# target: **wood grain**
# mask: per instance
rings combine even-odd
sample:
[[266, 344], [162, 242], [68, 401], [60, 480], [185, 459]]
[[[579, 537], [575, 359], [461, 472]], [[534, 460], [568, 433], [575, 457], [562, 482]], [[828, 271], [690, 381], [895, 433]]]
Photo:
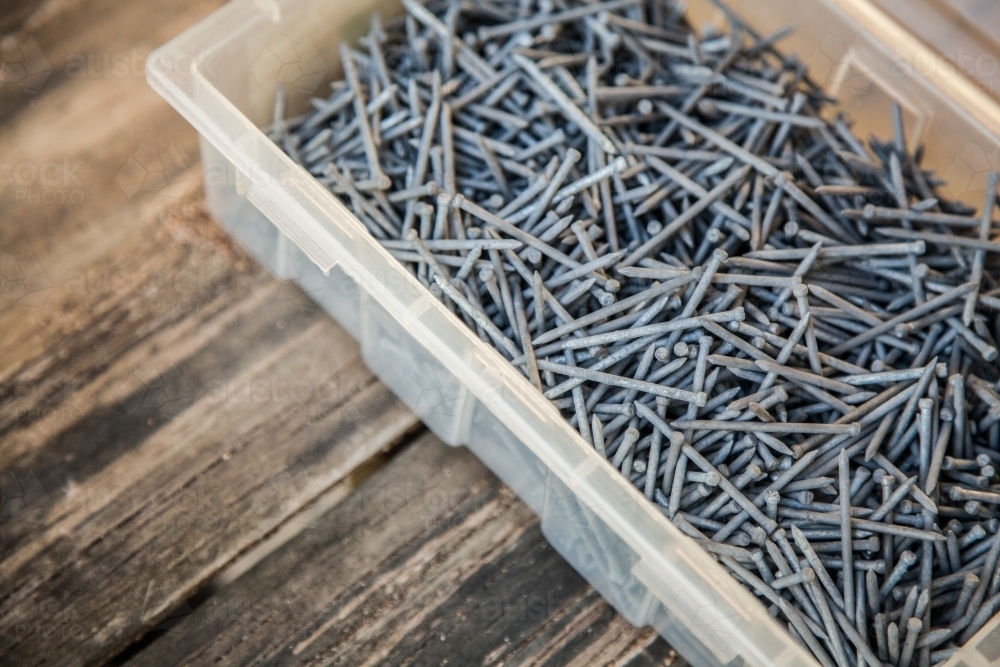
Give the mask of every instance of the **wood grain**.
[[[14, 65], [0, 80], [0, 122], [17, 122], [33, 115], [34, 107], [46, 98], [62, 100], [65, 111], [73, 112], [96, 106], [100, 111], [89, 117], [90, 127], [81, 135], [72, 132], [69, 126], [47, 134], [49, 140], [78, 145], [98, 137], [124, 142], [130, 140], [128, 129], [129, 103], [144, 102], [137, 89], [145, 88], [143, 62], [148, 53], [224, 3], [220, 0], [152, 0], [132, 3], [108, 0], [4, 0], [0, 35], [5, 36], [4, 64]], [[102, 92], [118, 89], [119, 94], [110, 99], [104, 98]], [[23, 139], [35, 141], [43, 137], [22, 134]], [[147, 88], [150, 101], [157, 96]]]
[[[151, 330], [147, 337], [129, 336], [129, 327], [115, 327], [125, 340], [109, 341], [115, 354], [110, 363], [100, 345], [75, 351], [67, 374], [92, 377], [66, 400], [93, 406], [77, 417], [69, 411], [64, 428], [45, 428], [54, 416], [24, 425], [14, 422], [10, 437], [20, 454], [4, 462], [8, 477], [26, 490], [35, 482], [43, 492], [5, 522], [3, 559], [0, 563], [0, 664], [96, 664], [114, 655], [164, 618], [169, 609], [187, 597], [225, 565], [418, 424], [416, 420], [364, 367], [356, 343], [330, 320], [298, 300], [275, 299], [262, 305], [260, 292], [246, 287], [224, 290], [218, 306]], [[136, 299], [137, 320], [150, 299]], [[90, 322], [86, 332], [101, 328], [98, 322]]]
[[[37, 44], [53, 70], [42, 86], [30, 95], [5, 79], [0, 106], [0, 151], [8, 176], [0, 187], [0, 216], [13, 222], [0, 227], [3, 291], [0, 300], [0, 468], [4, 502], [0, 530], [0, 664], [102, 664], [161, 622], [170, 609], [205, 584], [214, 574], [419, 424], [363, 366], [356, 344], [291, 285], [277, 283], [228, 241], [204, 210], [194, 132], [146, 86], [140, 63], [146, 52], [210, 11], [218, 2], [148, 3], [76, 2], [34, 13], [14, 42]], [[130, 183], [129, 166], [147, 157], [150, 146], [163, 178]], [[117, 74], [99, 69], [105, 55], [137, 57], [140, 68]], [[98, 66], [73, 74], [78, 55]], [[46, 166], [57, 177], [44, 183], [36, 174]]]
[[[32, 79], [5, 68], [0, 88], [0, 170], [0, 216], [0, 286], [0, 665], [202, 664], [216, 658], [240, 666], [261, 650], [274, 662], [454, 664], [673, 664], [669, 649], [648, 629], [632, 629], [546, 545], [532, 514], [464, 450], [449, 450], [428, 435], [415, 446], [405, 444], [422, 426], [363, 366], [355, 343], [290, 283], [278, 283], [229, 240], [204, 209], [196, 133], [146, 85], [140, 64], [146, 54], [220, 5], [222, 0], [152, 0], [138, 4], [101, 0], [23, 0], [4, 9], [5, 67], [14, 55], [31, 61]], [[357, 492], [349, 493], [387, 453], [404, 451]], [[243, 563], [291, 539], [246, 574]], [[236, 580], [216, 591], [219, 573]]]
[[535, 516], [466, 450], [449, 448], [429, 434], [414, 442], [306, 531], [241, 578], [178, 619], [177, 623], [127, 664], [154, 667], [215, 664], [318, 665], [669, 665], [677, 667], [684, 664], [651, 629], [635, 629], [623, 621], [543, 540]]

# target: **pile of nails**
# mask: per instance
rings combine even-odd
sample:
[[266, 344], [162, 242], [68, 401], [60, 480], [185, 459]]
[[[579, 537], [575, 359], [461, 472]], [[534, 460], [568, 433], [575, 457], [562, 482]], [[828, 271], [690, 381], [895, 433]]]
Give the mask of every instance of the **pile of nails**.
[[801, 65], [774, 46], [786, 32], [761, 37], [729, 12], [728, 32], [696, 32], [670, 0], [440, 0], [402, 0], [407, 12], [388, 22], [375, 17], [360, 49], [340, 46], [345, 78], [305, 113], [290, 118], [281, 92], [268, 133], [286, 152], [345, 202], [376, 238], [440, 300], [552, 401], [592, 447], [756, 595], [824, 667], [939, 665], [1000, 610], [1000, 404], [996, 368], [1000, 289], [992, 273], [1000, 243], [993, 239], [997, 179], [991, 175], [981, 212], [939, 196], [941, 181], [921, 166], [922, 149], [908, 150], [900, 107], [893, 109], [894, 137], [860, 142], [845, 119], [820, 113], [830, 102]]

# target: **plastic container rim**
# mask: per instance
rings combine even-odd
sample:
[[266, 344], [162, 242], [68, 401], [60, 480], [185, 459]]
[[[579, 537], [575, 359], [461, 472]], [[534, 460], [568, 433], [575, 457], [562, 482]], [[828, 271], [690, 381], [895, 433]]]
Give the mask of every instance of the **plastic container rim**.
[[[764, 610], [759, 601], [652, 506], [640, 524], [622, 520], [622, 514], [590, 483], [582, 483], [580, 477], [605, 463], [548, 401], [539, 401], [538, 391], [494, 349], [487, 345], [429, 293], [413, 304], [405, 305], [386, 287], [370, 277], [372, 272], [342, 246], [338, 232], [374, 252], [406, 281], [408, 291], [426, 289], [387, 252], [348, 209], [312, 176], [282, 152], [200, 70], [205, 57], [220, 45], [219, 33], [231, 41], [254, 27], [257, 21], [281, 22], [284, 7], [297, 0], [234, 0], [151, 53], [147, 59], [147, 79], [152, 88], [167, 100], [237, 168], [255, 161], [243, 143], [269, 143], [291, 178], [284, 181], [269, 173], [250, 174], [253, 194], [271, 199], [300, 225], [307, 220], [308, 236], [320, 247], [334, 248], [329, 257], [319, 257], [302, 248], [325, 273], [336, 265], [365, 288], [394, 317], [403, 310], [433, 310], [434, 318], [455, 328], [479, 360], [486, 360], [515, 400], [496, 401], [475, 391], [483, 379], [462, 356], [446, 345], [423, 320], [412, 316], [407, 323], [412, 336], [438, 359], [447, 360], [448, 369], [590, 509], [635, 551], [646, 568], [671, 568], [660, 552], [663, 540], [642, 528], [665, 530], [675, 555], [701, 569], [716, 595], [726, 594], [733, 609]], [[818, 0], [851, 20], [859, 34], [914, 64], [914, 78], [939, 91], [954, 111], [982, 132], [1000, 138], [1000, 107], [962, 75], [945, 76], [940, 67], [920, 65], [939, 62], [939, 57], [878, 8], [864, 0]], [[552, 446], [528, 417], [534, 411], [548, 429], [558, 428], [561, 441], [571, 440], [579, 450], [575, 465], [561, 448]], [[613, 470], [610, 476], [632, 504], [649, 505], [644, 495]], [[227, 132], [206, 107], [219, 105], [231, 119], [240, 122], [239, 137]], [[800, 651], [807, 664], [819, 665], [807, 652]], [[787, 638], [787, 630], [769, 618], [776, 630]], [[344, 229], [332, 229], [328, 221], [340, 224]], [[743, 637], [753, 646], [753, 637]]]

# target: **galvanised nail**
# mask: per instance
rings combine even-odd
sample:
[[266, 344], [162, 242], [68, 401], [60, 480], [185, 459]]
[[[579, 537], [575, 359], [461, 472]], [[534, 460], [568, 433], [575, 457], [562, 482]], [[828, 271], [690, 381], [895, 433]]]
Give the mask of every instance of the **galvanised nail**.
[[521, 352], [513, 342], [509, 339], [478, 309], [472, 306], [470, 302], [445, 280], [440, 276], [435, 276], [434, 280], [441, 288], [443, 293], [453, 301], [467, 314], [475, 320], [477, 325], [483, 328], [495, 342], [503, 348], [512, 358], [520, 355]]
[[918, 586], [911, 586], [906, 596], [898, 621], [900, 627], [907, 626], [909, 619], [914, 616], [917, 604], [918, 594]]
[[606, 458], [606, 454], [603, 427], [602, 423], [597, 415], [593, 415], [592, 420], [592, 439], [595, 449], [602, 457]]
[[[836, 505], [798, 496], [833, 489], [807, 480], [838, 468], [839, 446], [851, 457], [848, 530], [871, 529], [903, 540], [885, 539], [880, 561], [853, 560], [859, 578], [855, 604], [876, 620], [881, 610], [867, 579], [897, 565], [895, 553], [921, 543], [920, 583], [953, 570], [956, 546], [961, 567], [982, 567], [993, 544], [976, 521], [993, 515], [980, 500], [951, 500], [952, 489], [983, 492], [995, 473], [991, 459], [968, 469], [955, 469], [945, 458], [968, 460], [1000, 441], [996, 392], [968, 368], [976, 356], [991, 356], [992, 335], [967, 309], [1000, 307], [959, 253], [918, 243], [890, 243], [867, 221], [978, 230], [988, 216], [972, 216], [938, 196], [923, 170], [908, 170], [911, 158], [873, 142], [874, 161], [840, 119], [825, 125], [800, 90], [803, 68], [779, 75], [788, 98], [776, 102], [776, 73], [750, 75], [726, 68], [749, 53], [738, 44], [667, 48], [637, 57], [672, 62], [615, 77], [590, 54], [558, 53], [554, 29], [530, 28], [547, 53], [527, 48], [529, 33], [487, 44], [455, 39], [464, 27], [464, 10], [443, 8], [441, 16], [414, 4], [408, 21], [388, 31], [373, 22], [368, 55], [355, 58], [372, 78], [371, 100], [366, 106], [383, 171], [406, 186], [383, 192], [366, 178], [370, 166], [348, 85], [335, 86], [330, 100], [313, 107], [338, 111], [285, 119], [282, 103], [274, 127], [287, 134], [278, 141], [299, 162], [303, 154], [333, 192], [344, 198], [376, 237], [398, 239], [417, 226], [422, 243], [389, 241], [386, 248], [444, 296], [448, 285], [464, 292], [465, 303], [450, 301], [472, 327], [531, 375], [530, 356], [557, 343], [565, 366], [588, 374], [556, 384], [553, 371], [543, 371], [552, 397], [573, 393], [559, 404], [592, 440], [594, 414], [617, 415], [606, 427], [619, 448], [628, 425], [641, 431], [620, 465], [657, 502], [678, 476], [663, 473], [672, 452], [652, 447], [688, 409], [659, 400], [655, 420], [628, 422], [655, 398], [640, 385], [607, 385], [588, 371], [690, 391], [700, 382], [708, 399], [699, 414], [712, 426], [693, 434], [717, 472], [743, 492], [762, 465], [784, 477], [785, 497], [773, 487], [744, 498], [767, 513], [764, 519], [840, 525]], [[531, 205], [549, 188], [569, 146], [582, 148], [579, 124], [553, 125], [563, 112], [509, 55], [515, 50], [551, 72], [596, 127], [610, 114], [618, 117], [601, 135], [628, 150], [623, 160], [607, 160], [598, 137], [586, 139], [588, 157], [552, 198], [553, 212]], [[691, 302], [691, 316], [706, 317], [740, 305], [761, 328], [742, 322], [729, 331], [711, 322], [659, 343], [653, 336], [588, 341], [572, 358], [561, 342], [671, 322]], [[739, 504], [720, 491], [690, 509], [717, 539], [747, 545], [767, 534]], [[750, 418], [761, 424], [834, 422], [864, 428], [859, 436], [757, 432], [756, 437], [726, 438], [725, 424]], [[621, 261], [586, 268], [553, 296], [544, 283], [625, 247], [631, 255], [668, 229], [657, 218], [661, 209], [667, 221], [685, 215], [684, 226], [630, 269]], [[405, 50], [404, 61], [420, 68], [417, 38], [427, 41], [422, 53], [453, 62], [454, 76], [445, 86], [428, 70], [389, 81], [384, 51]], [[656, 351], [697, 342], [699, 335], [721, 342], [709, 360], [726, 363], [708, 373]], [[754, 371], [740, 356], [784, 365], [799, 375], [772, 409], [761, 391], [780, 376]], [[829, 306], [801, 305], [816, 336], [816, 354], [796, 340], [802, 320], [786, 302], [798, 284]], [[653, 34], [629, 28], [611, 13], [590, 27], [591, 34], [613, 29], [632, 52]], [[948, 354], [949, 390], [942, 402], [922, 369], [933, 354]], [[867, 505], [871, 488], [915, 477], [923, 484], [883, 489], [881, 522], [853, 515]], [[695, 265], [718, 242], [731, 257], [697, 296], [704, 271]], [[448, 182], [463, 190], [436, 225], [426, 203]], [[722, 73], [718, 97], [701, 106], [719, 117], [703, 122], [687, 117], [706, 96], [705, 75]], [[695, 267], [700, 273], [656, 296], [630, 301], [651, 278], [671, 282]], [[906, 496], [956, 522], [948, 539]], [[751, 116], [784, 113], [780, 127], [757, 121], [740, 124], [725, 106]], [[692, 502], [711, 487], [687, 485], [682, 475], [676, 501]], [[875, 193], [889, 193], [909, 209], [866, 207]], [[794, 585], [792, 594], [811, 624], [823, 621]], [[523, 247], [448, 245], [465, 240], [513, 240]], [[706, 202], [728, 169], [736, 180], [730, 190]], [[584, 84], [561, 69], [588, 62]], [[964, 384], [973, 389], [972, 409], [986, 403], [971, 425]], [[810, 139], [790, 131], [793, 122], [816, 127]], [[440, 109], [447, 99], [457, 124], [450, 128]], [[870, 384], [886, 387], [882, 394], [846, 389]], [[860, 253], [891, 253], [862, 263], [851, 259]], [[938, 402], [928, 411], [913, 419], [923, 398]], [[822, 548], [843, 549], [845, 541], [826, 537]], [[877, 475], [858, 472], [861, 452]], [[744, 177], [731, 167], [739, 162], [757, 171]], [[942, 501], [929, 498], [943, 473]], [[650, 129], [620, 125], [644, 116]], [[771, 232], [788, 220], [793, 237]], [[810, 200], [815, 194], [835, 213], [831, 216]], [[676, 93], [681, 112], [661, 101]], [[593, 218], [601, 218], [603, 239], [593, 233]], [[646, 358], [658, 364], [640, 372], [636, 365]], [[914, 287], [936, 296], [923, 304]], [[704, 469], [691, 479], [697, 485], [709, 479]], [[639, 146], [647, 130], [657, 145]], [[634, 210], [623, 194], [645, 202]], [[842, 558], [820, 561], [842, 570]], [[419, 164], [406, 166], [410, 146]], [[967, 626], [985, 607], [981, 598]], [[805, 176], [801, 185], [783, 168]], [[431, 158], [434, 179], [423, 177]], [[769, 563], [757, 562], [765, 580]], [[706, 516], [731, 517], [724, 525]], [[380, 122], [383, 105], [393, 114]]]
[[887, 629], [887, 650], [889, 662], [894, 665], [898, 665], [900, 657], [899, 630], [896, 623], [889, 623]]
[[411, 229], [407, 234], [406, 241], [412, 243], [420, 256], [434, 274], [446, 280], [450, 280], [450, 274], [437, 260], [423, 240], [420, 239], [416, 231]]
[[963, 617], [967, 610], [971, 601], [974, 592], [978, 587], [980, 579], [974, 572], [965, 572], [963, 576], [961, 592], [948, 620], [955, 621]]
[[923, 398], [918, 401], [919, 412], [918, 423], [919, 445], [919, 480], [921, 487], [925, 486], [931, 462], [932, 450], [932, 423], [935, 401], [929, 398]]
[[910, 551], [903, 551], [899, 556], [896, 564], [879, 591], [879, 600], [884, 602], [908, 571], [918, 559], [916, 555]]
[[808, 583], [807, 589], [812, 593], [812, 598], [821, 617], [829, 640], [828, 645], [832, 648], [835, 658], [839, 665], [846, 667], [848, 663], [841, 635], [827, 601], [827, 596], [817, 577]]
[[[946, 456], [943, 460], [942, 465], [942, 470], [950, 471], [950, 470], [973, 471], [989, 464], [990, 458], [984, 454], [980, 454], [974, 459], [963, 459]], [[955, 376], [956, 378], [962, 376]]]
[[923, 622], [918, 618], [910, 618], [907, 622], [907, 630], [903, 647], [900, 653], [900, 657], [898, 663], [899, 667], [910, 667], [918, 636], [923, 628]]
[[967, 237], [951, 234], [944, 234], [922, 231], [885, 227], [877, 227], [874, 231], [886, 237], [893, 238], [918, 240], [930, 244], [949, 246], [959, 248], [967, 248], [984, 252], [997, 252], [1000, 247], [1000, 243], [978, 238], [974, 239]]
[[[757, 481], [765, 475], [758, 465], [749, 465], [744, 471], [731, 480], [736, 488], [741, 490], [751, 483]], [[699, 511], [699, 516], [710, 518], [716, 515], [727, 503], [731, 502], [729, 496], [724, 493], [720, 493], [714, 501]], [[719, 530], [722, 526], [720, 525], [714, 529]]]
[[[687, 456], [681, 451], [675, 467], [673, 471], [670, 494], [669, 493], [668, 515], [672, 517], [677, 514], [680, 507], [684, 484], [684, 480], [688, 462]], [[677, 449], [682, 450], [683, 447], [683, 435], [677, 433], [681, 440], [682, 446]], [[674, 437], [671, 437], [673, 449]], [[666, 475], [663, 480], [666, 482]]]
[[800, 584], [810, 585], [816, 578], [815, 572], [810, 568], [804, 568], [799, 572], [777, 578], [771, 583], [772, 588], [779, 590], [786, 588], [793, 585]]
[[706, 430], [723, 430], [756, 433], [766, 433], [789, 434], [793, 433], [808, 434], [856, 435], [860, 434], [860, 424], [856, 422], [845, 424], [791, 423], [771, 422], [720, 422], [712, 420], [686, 420], [682, 419], [671, 422], [673, 427], [681, 429]]
[[388, 189], [392, 184], [391, 180], [382, 172], [379, 155], [374, 140], [368, 118], [364, 93], [361, 88], [352, 52], [346, 44], [340, 44], [340, 54], [345, 76], [353, 92], [353, 101], [359, 129], [368, 162], [369, 179], [374, 186], [380, 189]]
[[[521, 342], [523, 351], [527, 361], [528, 378], [539, 391], [543, 391], [542, 384], [533, 347], [531, 343], [531, 338], [528, 331], [528, 324], [525, 312], [521, 290], [514, 288], [513, 293], [513, 302], [518, 336]], [[587, 422], [583, 419], [582, 430], [587, 432]]]

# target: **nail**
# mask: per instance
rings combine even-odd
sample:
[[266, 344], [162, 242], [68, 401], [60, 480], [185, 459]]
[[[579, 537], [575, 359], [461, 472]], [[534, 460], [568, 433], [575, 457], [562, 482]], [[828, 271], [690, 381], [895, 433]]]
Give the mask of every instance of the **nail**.
[[879, 600], [884, 601], [903, 577], [917, 560], [917, 556], [912, 551], [904, 551], [900, 554], [895, 566], [883, 584], [879, 591]]
[[[345, 79], [306, 113], [288, 119], [283, 91], [278, 92], [269, 136], [348, 205], [366, 228], [483, 341], [497, 348], [572, 421], [584, 441], [610, 460], [685, 531], [721, 559], [749, 587], [760, 581], [765, 596], [825, 666], [843, 663], [845, 639], [868, 662], [906, 657], [913, 665], [952, 649], [931, 650], [985, 622], [993, 604], [997, 541], [986, 529], [1000, 524], [995, 476], [1000, 442], [1000, 394], [979, 369], [997, 355], [986, 310], [1000, 310], [1000, 299], [982, 279], [996, 204], [990, 189], [978, 214], [935, 195], [937, 184], [906, 149], [899, 106], [894, 106], [895, 142], [863, 145], [843, 119], [823, 120], [804, 82], [805, 68], [786, 59], [784, 71], [752, 70], [782, 32], [765, 38], [695, 37], [662, 6], [641, 22], [631, 0], [564, 9], [516, 7], [506, 19], [484, 4], [470, 27], [467, 8], [453, 3], [432, 8], [405, 0], [408, 17], [397, 25], [373, 20], [365, 54], [346, 51]], [[816, 562], [810, 583], [779, 525], [800, 529]], [[912, 592], [901, 613], [882, 592], [894, 576]], [[564, 52], [559, 31], [589, 39], [582, 52]], [[605, 66], [618, 48], [635, 58], [614, 71]], [[862, 637], [870, 617], [876, 627], [877, 657]], [[818, 583], [822, 593], [814, 602], [804, 592]], [[911, 638], [911, 618], [926, 625]], [[896, 206], [874, 206], [887, 193]]]
[[899, 667], [910, 667], [918, 636], [923, 627], [922, 621], [917, 618], [910, 618], [907, 623], [907, 630], [903, 647], [900, 654]]

